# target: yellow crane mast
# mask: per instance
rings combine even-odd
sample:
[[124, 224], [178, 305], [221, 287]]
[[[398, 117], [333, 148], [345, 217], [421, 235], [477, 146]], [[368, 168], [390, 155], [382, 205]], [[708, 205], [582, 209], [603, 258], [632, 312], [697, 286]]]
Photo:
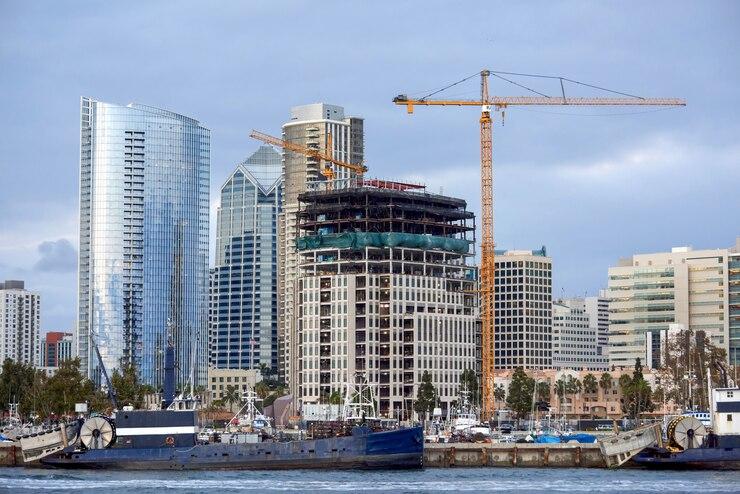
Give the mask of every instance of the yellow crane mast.
[[482, 420], [489, 420], [494, 416], [495, 332], [494, 321], [495, 313], [494, 206], [492, 150], [492, 130], [491, 109], [504, 110], [509, 106], [544, 106], [559, 105], [582, 106], [685, 106], [685, 100], [673, 98], [643, 98], [608, 90], [623, 97], [566, 97], [563, 81], [570, 82], [602, 90], [603, 88], [560, 77], [546, 76], [533, 76], [559, 80], [563, 96], [553, 97], [540, 93], [536, 96], [515, 96], [505, 97], [489, 95], [488, 78], [492, 73], [497, 77], [534, 92], [533, 90], [509, 80], [497, 74], [528, 75], [482, 70], [479, 74], [475, 74], [431, 94], [430, 96], [474, 77], [480, 75], [480, 99], [466, 100], [428, 99], [426, 98], [412, 99], [403, 94], [392, 99], [396, 105], [405, 106], [409, 114], [413, 113], [415, 106], [476, 106], [481, 108], [480, 124], [481, 154], [481, 252], [480, 285], [482, 362]]
[[254, 130], [250, 133], [250, 137], [275, 146], [324, 161], [324, 166], [320, 172], [329, 180], [333, 180], [335, 175], [333, 170], [330, 164], [344, 168], [355, 172], [360, 175], [364, 174], [367, 170], [367, 167], [361, 164], [355, 164], [342, 161], [333, 158], [333, 147], [331, 133], [327, 134], [326, 154], [314, 149], [309, 148]]

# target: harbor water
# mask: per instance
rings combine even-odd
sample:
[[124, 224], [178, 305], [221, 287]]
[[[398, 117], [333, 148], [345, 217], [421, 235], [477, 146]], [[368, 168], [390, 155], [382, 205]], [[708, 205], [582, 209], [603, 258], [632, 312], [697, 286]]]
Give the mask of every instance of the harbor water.
[[81, 470], [77, 471], [12, 468], [0, 468], [0, 493], [110, 492], [118, 494], [173, 493], [191, 493], [212, 492], [221, 494], [247, 492], [395, 492], [462, 492], [591, 493], [725, 493], [740, 492], [740, 473], [715, 471], [651, 471], [632, 469], [613, 470], [595, 469], [477, 468], [426, 469], [422, 471], [255, 471], [130, 472]]

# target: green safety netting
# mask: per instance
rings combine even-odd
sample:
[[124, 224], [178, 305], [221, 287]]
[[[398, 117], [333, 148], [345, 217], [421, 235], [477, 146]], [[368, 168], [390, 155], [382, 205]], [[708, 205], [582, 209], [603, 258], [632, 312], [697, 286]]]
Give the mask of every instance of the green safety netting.
[[367, 247], [404, 247], [424, 249], [435, 249], [463, 253], [469, 253], [469, 241], [455, 238], [427, 235], [392, 232], [385, 233], [363, 232], [346, 232], [337, 234], [328, 234], [300, 237], [296, 239], [296, 246], [298, 250], [310, 250], [324, 248], [357, 249]]

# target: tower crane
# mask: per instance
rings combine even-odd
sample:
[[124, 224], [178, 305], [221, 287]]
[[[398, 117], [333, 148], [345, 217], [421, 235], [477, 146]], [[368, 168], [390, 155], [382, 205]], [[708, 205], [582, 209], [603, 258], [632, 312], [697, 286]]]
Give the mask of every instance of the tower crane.
[[[507, 79], [501, 75], [531, 76], [526, 74], [492, 71], [485, 69], [477, 73], [419, 99], [412, 99], [402, 94], [393, 99], [394, 104], [407, 107], [407, 113], [412, 114], [415, 106], [476, 106], [481, 108], [480, 122], [481, 190], [481, 213], [482, 217], [480, 284], [482, 361], [482, 420], [490, 420], [494, 416], [495, 335], [494, 320], [495, 303], [494, 298], [495, 279], [494, 242], [494, 211], [491, 109], [504, 110], [510, 106], [543, 106], [558, 105], [581, 106], [685, 106], [685, 100], [673, 98], [644, 98], [609, 90], [562, 77], [548, 76], [535, 76], [560, 80], [561, 96], [551, 97]], [[480, 74], [480, 99], [470, 100], [427, 99], [431, 96]], [[538, 96], [515, 96], [505, 97], [489, 95], [488, 78], [492, 75], [538, 94]], [[566, 97], [564, 81], [618, 94], [622, 97]]]
[[330, 165], [331, 164], [353, 171], [360, 175], [364, 174], [367, 170], [366, 165], [350, 163], [339, 160], [333, 158], [332, 153], [333, 148], [331, 134], [327, 134], [327, 153], [323, 153], [318, 150], [312, 149], [254, 130], [250, 133], [250, 137], [275, 146], [324, 161], [325, 165], [320, 171], [328, 180], [333, 180], [335, 176], [334, 171]]

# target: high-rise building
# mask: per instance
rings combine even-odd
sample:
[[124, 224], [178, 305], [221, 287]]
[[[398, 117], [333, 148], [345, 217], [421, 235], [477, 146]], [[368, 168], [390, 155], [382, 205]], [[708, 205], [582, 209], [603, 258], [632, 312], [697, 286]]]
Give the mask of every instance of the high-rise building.
[[[278, 277], [279, 332], [280, 350], [280, 374], [290, 386], [291, 391], [295, 394], [296, 358], [295, 324], [297, 315], [295, 309], [295, 284], [298, 268], [298, 255], [295, 248], [295, 241], [298, 235], [295, 220], [298, 209], [298, 195], [307, 190], [307, 184], [326, 179], [320, 172], [321, 165], [318, 159], [286, 150], [283, 156], [284, 185], [283, 210], [279, 220]], [[352, 163], [361, 163], [364, 158], [364, 123], [362, 118], [345, 116], [344, 109], [340, 106], [318, 103], [291, 108], [291, 120], [283, 125], [283, 139], [302, 146], [331, 154], [334, 158]], [[338, 184], [353, 177], [355, 173], [344, 169], [335, 169], [335, 178]]]
[[[737, 303], [732, 307], [739, 284], [735, 249], [721, 249], [694, 250], [689, 247], [678, 247], [669, 252], [636, 255], [619, 261], [617, 266], [609, 268], [609, 356], [611, 366], [632, 366], [638, 357], [650, 367], [658, 367], [660, 363], [660, 332], [668, 329], [673, 322], [693, 331], [703, 331], [713, 344], [724, 349], [732, 359], [737, 359], [740, 351], [740, 323]], [[736, 248], [740, 252], [740, 240]], [[729, 332], [732, 323], [734, 333]]]
[[552, 367], [556, 369], [566, 369], [602, 371], [608, 369], [608, 358], [599, 353], [599, 329], [597, 325], [592, 325], [590, 317], [586, 310], [586, 301], [581, 298], [570, 298], [553, 302], [552, 317], [553, 322], [552, 333]]
[[23, 281], [15, 280], [8, 280], [0, 283], [0, 364], [7, 359], [36, 366], [41, 366], [40, 308], [40, 294], [27, 290]]
[[42, 361], [41, 365], [44, 367], [58, 367], [60, 362], [74, 357], [73, 338], [72, 333], [50, 331], [46, 333], [45, 338], [42, 344]]
[[375, 393], [381, 416], [409, 418], [424, 372], [429, 372], [444, 411], [459, 397], [459, 377], [467, 369], [479, 371], [479, 339], [477, 290], [478, 270], [467, 262], [473, 254], [475, 224], [473, 213], [467, 210], [464, 200], [417, 191], [388, 189], [392, 184], [379, 182], [376, 188], [365, 183], [321, 190], [322, 183], [315, 182], [316, 189], [300, 195], [298, 226], [301, 233], [296, 246], [300, 254], [296, 304], [297, 322], [296, 387], [300, 404], [327, 403], [332, 395], [345, 393], [348, 386], [364, 380]]
[[93, 343], [99, 348], [104, 363], [110, 373], [121, 361], [133, 363], [144, 383], [161, 386], [164, 375], [164, 352], [170, 337], [175, 345], [179, 383], [205, 384], [207, 369], [208, 305], [208, 268], [210, 131], [194, 119], [168, 111], [137, 104], [122, 106], [82, 97], [81, 105], [79, 303], [78, 313], [77, 349], [83, 372], [95, 380], [100, 379]]
[[729, 348], [728, 359], [731, 365], [737, 367], [740, 363], [740, 238], [738, 238], [735, 245], [728, 258], [728, 302], [727, 306], [728, 314]]
[[552, 367], [552, 260], [547, 255], [544, 247], [540, 250], [521, 250], [495, 251], [495, 369], [512, 369], [518, 367], [530, 369], [544, 369]]
[[282, 156], [270, 146], [265, 145], [237, 166], [221, 188], [221, 200], [217, 215], [215, 266], [212, 271], [211, 288], [210, 366], [222, 369], [251, 369], [263, 364], [276, 370], [278, 354], [277, 337], [278, 320], [277, 311], [277, 219], [281, 206], [282, 184]]
[[600, 290], [598, 296], [585, 297], [583, 300], [583, 307], [589, 318], [589, 323], [591, 328], [596, 328], [597, 332], [597, 343], [598, 341], [597, 352], [598, 355], [608, 355], [609, 305], [606, 295], [606, 290]]

